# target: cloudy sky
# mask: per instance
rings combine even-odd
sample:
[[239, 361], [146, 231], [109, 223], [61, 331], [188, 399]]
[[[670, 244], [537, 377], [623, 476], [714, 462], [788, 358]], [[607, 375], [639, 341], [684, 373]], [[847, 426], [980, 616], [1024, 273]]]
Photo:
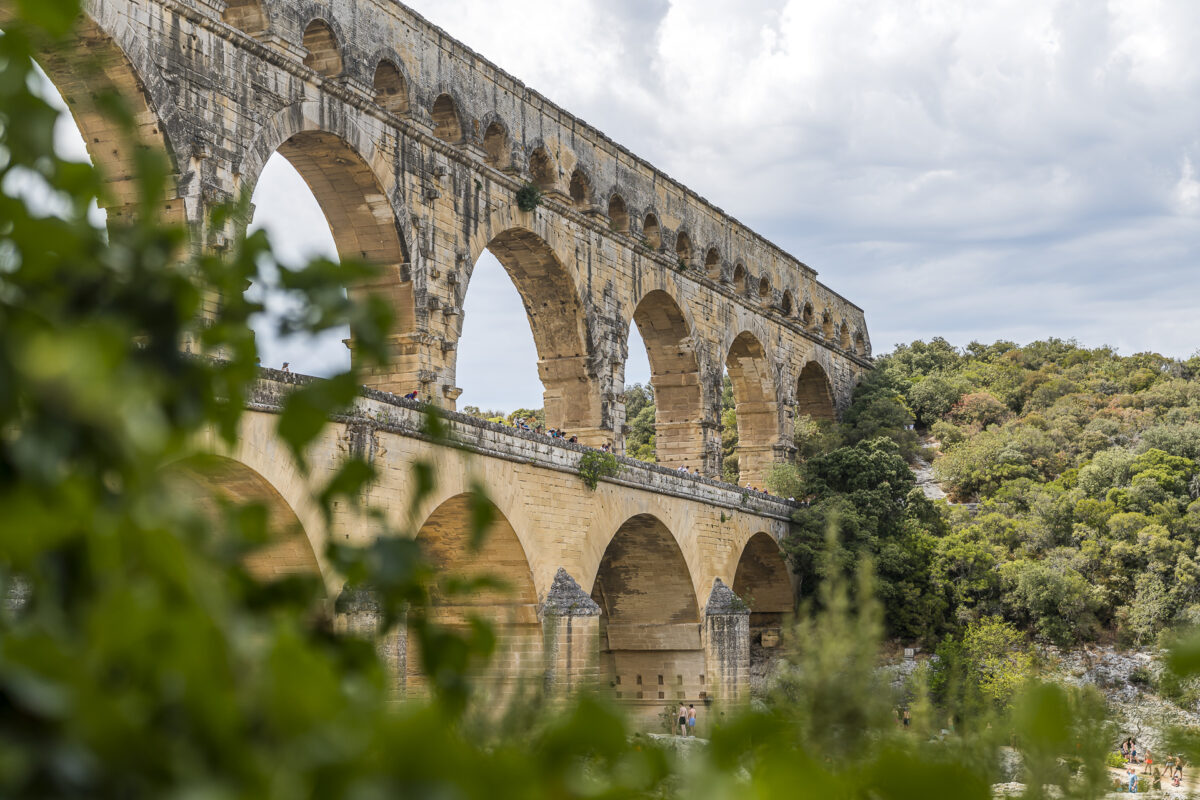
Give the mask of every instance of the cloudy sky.
[[[887, 352], [895, 343], [940, 335], [958, 343], [1057, 336], [1132, 353], [1150, 349], [1181, 358], [1200, 349], [1200, 57], [1200, 10], [1192, 0], [623, 0], [410, 0], [409, 5], [491, 60], [640, 154], [818, 270], [821, 280], [865, 308], [875, 352]], [[502, 407], [540, 403], [534, 357], [519, 301], [497, 264], [484, 263], [468, 297], [458, 383], [466, 390], [460, 403]], [[285, 164], [274, 163], [258, 192], [259, 223], [278, 228], [295, 251], [332, 245], [308, 241], [313, 230]], [[316, 372], [342, 356], [336, 348], [307, 346], [290, 359]], [[640, 354], [629, 378], [645, 380], [645, 359]], [[271, 364], [289, 352], [268, 341]]]

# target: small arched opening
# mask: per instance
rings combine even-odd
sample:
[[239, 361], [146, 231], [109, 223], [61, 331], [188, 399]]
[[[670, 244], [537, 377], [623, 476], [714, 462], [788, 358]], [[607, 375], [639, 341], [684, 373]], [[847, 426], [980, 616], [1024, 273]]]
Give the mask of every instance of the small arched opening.
[[645, 243], [650, 249], [656, 251], [660, 249], [662, 245], [662, 237], [659, 223], [657, 217], [653, 213], [649, 213], [644, 217], [642, 233]]
[[509, 166], [511, 157], [511, 150], [507, 131], [503, 124], [498, 121], [493, 121], [488, 125], [484, 135], [483, 144], [486, 155], [486, 162], [494, 168], [502, 170]]
[[790, 290], [785, 290], [782, 296], [780, 306], [780, 311], [784, 317], [792, 317], [794, 306], [793, 296]]
[[705, 258], [705, 272], [707, 277], [713, 280], [720, 280], [722, 271], [720, 253], [716, 248], [710, 248], [707, 252]]
[[852, 342], [848, 324], [843, 318], [838, 327], [838, 343], [841, 348], [845, 350], [850, 350]]
[[738, 262], [734, 268], [732, 278], [732, 283], [735, 293], [744, 294], [747, 290], [747, 282], [748, 274], [744, 265]]
[[463, 129], [457, 105], [450, 95], [443, 93], [436, 98], [431, 110], [435, 136], [443, 141], [453, 144], [460, 144], [463, 140]]
[[832, 341], [834, 337], [834, 323], [833, 318], [828, 310], [823, 310], [821, 318], [821, 332], [824, 339], [828, 341]]
[[542, 192], [550, 192], [556, 190], [558, 185], [558, 171], [554, 160], [544, 147], [539, 147], [531, 154], [529, 166], [532, 181]]
[[683, 270], [688, 268], [692, 265], [693, 250], [690, 238], [686, 232], [680, 231], [677, 235], [675, 249], [679, 265]]
[[860, 331], [855, 334], [854, 341], [854, 351], [857, 355], [864, 356], [867, 354], [866, 342], [865, 337], [861, 331]]
[[629, 233], [629, 217], [626, 204], [622, 197], [618, 194], [611, 195], [608, 205], [608, 214], [611, 230], [618, 233]]
[[339, 76], [343, 70], [343, 61], [338, 40], [331, 26], [323, 20], [313, 19], [306, 28], [303, 37], [303, 46], [307, 53], [303, 63], [321, 75], [330, 78]]
[[391, 60], [381, 60], [375, 72], [373, 83], [375, 102], [384, 109], [394, 114], [399, 115], [407, 114], [409, 110], [409, 100], [407, 84], [398, 67]]
[[806, 328], [812, 326], [814, 313], [812, 303], [806, 301], [803, 306], [800, 313], [800, 320], [802, 325]]
[[575, 207], [581, 210], [586, 210], [590, 208], [592, 203], [592, 190], [591, 183], [586, 174], [581, 169], [577, 168], [572, 173], [569, 189], [571, 200]]
[[762, 276], [757, 284], [757, 295], [761, 304], [765, 306], [770, 303], [771, 295], [771, 284], [768, 277]]

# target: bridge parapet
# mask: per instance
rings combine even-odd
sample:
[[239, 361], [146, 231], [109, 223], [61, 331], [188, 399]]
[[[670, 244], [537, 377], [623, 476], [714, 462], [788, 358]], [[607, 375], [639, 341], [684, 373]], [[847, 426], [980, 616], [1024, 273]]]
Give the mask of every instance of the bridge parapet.
[[[392, 394], [364, 387], [352, 410], [337, 420], [352, 425], [367, 425], [377, 431], [442, 443], [473, 453], [577, 475], [582, 455], [595, 448], [491, 422], [458, 412], [444, 410], [423, 402], [407, 400]], [[615, 476], [601, 476], [602, 481], [751, 513], [782, 521], [790, 521], [792, 512], [802, 503], [705, 477], [622, 456], [615, 457], [622, 470]], [[287, 395], [299, 386], [322, 380], [315, 377], [263, 368], [248, 401], [255, 411], [280, 412]], [[427, 416], [435, 413], [444, 425], [440, 441], [430, 432]]]

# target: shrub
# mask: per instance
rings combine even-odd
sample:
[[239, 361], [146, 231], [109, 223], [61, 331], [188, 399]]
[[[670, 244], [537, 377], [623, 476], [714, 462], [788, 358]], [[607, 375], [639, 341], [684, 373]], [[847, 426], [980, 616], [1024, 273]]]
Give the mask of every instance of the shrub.
[[601, 477], [612, 477], [619, 473], [619, 463], [613, 454], [597, 450], [590, 450], [581, 457], [578, 469], [579, 475], [589, 489], [595, 489]]
[[795, 465], [788, 463], [776, 463], [767, 471], [764, 481], [767, 490], [776, 495], [783, 497], [803, 497], [804, 487], [801, 472]]
[[516, 200], [519, 209], [524, 212], [532, 212], [538, 208], [541, 204], [543, 199], [543, 192], [534, 183], [526, 183], [516, 192]]

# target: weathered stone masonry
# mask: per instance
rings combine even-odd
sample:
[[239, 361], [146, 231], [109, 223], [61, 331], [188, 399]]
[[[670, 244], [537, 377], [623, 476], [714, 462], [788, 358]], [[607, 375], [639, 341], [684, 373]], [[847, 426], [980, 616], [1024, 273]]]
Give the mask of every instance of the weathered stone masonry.
[[[323, 559], [328, 541], [365, 545], [379, 534], [379, 524], [340, 508], [328, 526], [312, 500], [318, 488], [351, 452], [369, 459], [380, 476], [364, 500], [384, 512], [389, 524], [412, 531], [446, 573], [498, 575], [512, 591], [438, 603], [437, 619], [446, 625], [461, 624], [469, 613], [493, 620], [500, 634], [499, 666], [487, 678], [501, 685], [536, 682], [560, 693], [601, 680], [617, 698], [653, 719], [667, 701], [743, 701], [749, 684], [750, 613], [773, 616], [772, 631], [778, 635], [780, 617], [793, 609], [790, 576], [777, 542], [786, 534], [793, 503], [623, 457], [620, 472], [589, 491], [576, 472], [586, 448], [445, 412], [446, 433], [456, 447], [426, 435], [422, 406], [370, 390], [314, 444], [307, 458], [319, 468], [308, 478], [295, 469], [273, 427], [286, 392], [311, 379], [267, 370], [257, 386], [235, 448], [226, 448], [215, 433], [197, 445], [216, 456], [175, 466], [180, 478], [227, 497], [264, 500], [271, 509], [273, 544], [255, 556], [250, 568], [263, 577], [301, 572], [322, 575], [347, 631], [372, 632], [375, 612], [370, 597], [342, 593], [342, 580]], [[464, 506], [474, 485], [484, 486], [496, 513], [482, 551], [473, 552], [464, 544], [470, 528]], [[401, 631], [379, 643], [386, 660], [397, 667], [399, 692], [420, 692], [425, 682]], [[420, 460], [433, 465], [439, 478], [436, 491], [411, 514], [414, 486], [411, 466]], [[753, 607], [743, 606], [727, 587], [736, 585]]]
[[[137, 110], [142, 141], [167, 153], [177, 171], [169, 212], [193, 225], [198, 245], [223, 248], [232, 232], [204, 228], [206, 208], [252, 190], [268, 157], [278, 150], [302, 173], [326, 213], [340, 254], [379, 263], [385, 270], [374, 283], [350, 288], [385, 295], [398, 315], [391, 368], [370, 377], [371, 385], [397, 394], [414, 390], [451, 409], [460, 393], [455, 368], [464, 301], [474, 264], [485, 248], [501, 260], [522, 295], [537, 346], [548, 424], [570, 430], [592, 445], [611, 440], [622, 451], [625, 420], [622, 396], [629, 324], [635, 321], [648, 348], [658, 406], [659, 461], [668, 465], [688, 464], [718, 475], [721, 373], [727, 368], [734, 381], [739, 415], [739, 463], [745, 480], [759, 485], [765, 465], [788, 454], [794, 413], [829, 416], [845, 405], [871, 351], [862, 311], [818, 282], [814, 271], [392, 0], [91, 0], [80, 49], [111, 55], [102, 75], [79, 75], [63, 54], [46, 54], [47, 71], [63, 90], [96, 160], [113, 179], [115, 211], [126, 214], [133, 201], [131, 151], [88, 104], [97, 80], [120, 87]], [[529, 180], [546, 192], [542, 206], [529, 213], [519, 210], [514, 193]]]
[[[278, 151], [298, 169], [322, 205], [340, 254], [380, 265], [379, 278], [348, 291], [383, 295], [397, 313], [390, 368], [375, 373], [355, 414], [335, 425], [312, 459], [331, 471], [350, 453], [366, 453], [383, 475], [368, 499], [401, 522], [412, 491], [407, 470], [414, 459], [430, 460], [439, 474], [439, 496], [422, 508], [414, 528], [447, 571], [495, 567], [517, 588], [515, 594], [437, 607], [447, 625], [486, 611], [502, 629], [502, 672], [540, 678], [557, 691], [602, 678], [620, 698], [653, 713], [667, 701], [743, 697], [751, 647], [769, 647], [792, 596], [779, 546], [791, 507], [669, 469], [682, 464], [719, 474], [721, 372], [733, 380], [739, 423], [739, 463], [744, 481], [758, 485], [768, 464], [789, 454], [794, 415], [830, 418], [848, 403], [852, 387], [869, 364], [870, 344], [862, 310], [819, 283], [814, 271], [393, 0], [90, 0], [80, 36], [68, 51], [43, 54], [42, 64], [60, 89], [111, 189], [109, 215], [137, 213], [134, 150], [95, 109], [95, 91], [115, 86], [135, 111], [140, 145], [165, 153], [175, 173], [162, 213], [189, 225], [196, 247], [221, 251], [238, 231], [205, 225], [209, 208], [252, 191], [269, 156]], [[658, 468], [626, 462], [621, 475], [588, 492], [575, 473], [581, 449], [451, 416], [464, 450], [423, 439], [417, 411], [392, 396], [414, 390], [450, 411], [459, 396], [456, 353], [473, 266], [486, 248], [501, 260], [523, 299], [537, 348], [548, 425], [567, 429], [592, 446], [608, 440], [622, 453], [625, 418], [622, 396], [629, 324], [636, 323], [647, 346], [657, 403]], [[300, 378], [274, 375], [263, 381], [237, 448], [226, 457], [177, 467], [183, 477], [212, 492], [269, 503], [276, 543], [251, 564], [259, 572], [319, 571], [336, 597], [341, 582], [322, 560], [328, 538], [364, 543], [377, 533], [368, 521], [340, 514], [328, 528], [312, 504], [313, 486], [295, 470], [272, 429], [277, 396]], [[467, 556], [463, 504], [473, 477], [482, 481], [499, 512], [484, 553]], [[406, 690], [422, 683], [401, 631], [380, 644]], [[347, 630], [369, 631], [373, 606], [368, 597], [343, 597], [339, 607]], [[529, 182], [544, 191], [541, 207], [522, 212], [515, 196]], [[83, 52], [103, 58], [101, 70], [80, 67]], [[748, 610], [731, 600], [730, 586], [754, 601]], [[11, 13], [11, 2], [0, 0], [0, 26]]]

